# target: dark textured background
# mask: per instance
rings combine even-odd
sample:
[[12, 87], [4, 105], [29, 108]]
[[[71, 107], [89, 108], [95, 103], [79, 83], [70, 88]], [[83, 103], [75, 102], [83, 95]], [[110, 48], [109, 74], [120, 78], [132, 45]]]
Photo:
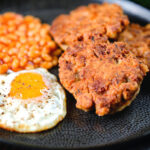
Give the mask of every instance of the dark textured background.
[[[124, 149], [129, 150], [127, 149], [132, 150], [134, 149], [139, 150], [150, 150], [150, 135], [146, 135], [145, 137], [139, 138], [126, 143], [127, 142], [110, 147], [106, 147], [102, 149], [106, 149], [111, 150], [113, 149], [114, 150], [120, 150], [118, 149], [126, 150]], [[4, 144], [0, 144], [0, 150], [20, 150], [25, 149], [25, 150], [29, 148], [18, 147], [7, 144], [8, 145]], [[148, 8], [150, 8], [150, 0], [132, 0], [135, 1]], [[11, 0], [5, 0], [5, 3], [8, 4], [8, 8], [10, 6], [12, 6], [13, 1]], [[126, 111], [121, 114], [124, 114], [128, 112], [128, 111], [133, 112], [131, 111], [133, 107], [132, 107], [130, 108], [128, 109], [130, 110], [124, 110]], [[135, 130], [136, 126], [134, 125], [133, 126], [133, 132]], [[43, 21], [45, 21], [48, 19], [45, 17], [44, 16]], [[82, 119], [83, 112], [79, 113], [81, 116]], [[140, 117], [135, 115], [135, 119], [136, 121], [136, 116], [137, 118]], [[147, 106], [143, 106], [147, 108], [146, 109], [150, 107]], [[109, 120], [109, 117], [107, 117], [105, 118]], [[83, 118], [84, 121], [87, 118]], [[126, 125], [126, 123], [129, 123], [127, 122], [123, 123]], [[13, 138], [13, 136], [10, 136], [10, 138]], [[23, 0], [20, 0], [20, 4], [22, 1]], [[77, 123], [79, 122], [76, 120], [74, 120], [78, 122], [75, 123]], [[39, 15], [43, 15], [41, 14], [39, 13]], [[148, 92], [149, 92], [148, 88], [147, 91]], [[141, 105], [143, 108], [142, 104], [141, 102]], [[139, 122], [136, 123], [140, 123], [140, 119]], [[73, 107], [68, 108], [70, 109]], [[14, 9], [15, 11], [15, 6]], [[29, 9], [31, 8], [26, 8]], [[1, 10], [4, 11], [6, 10]], [[20, 11], [22, 10], [17, 10]], [[141, 116], [142, 118], [142, 113]], [[80, 116], [76, 116], [79, 117], [80, 117]], [[26, 2], [25, 0], [24, 2]], [[145, 119], [144, 117], [143, 119]], [[3, 133], [2, 131], [1, 133]], [[19, 3], [19, 0], [18, 1]], [[59, 4], [58, 5], [59, 7]], [[139, 114], [140, 116], [140, 113]], [[142, 123], [142, 120], [141, 121]], [[133, 123], [134, 124], [134, 121]], [[81, 125], [82, 127], [82, 124]], [[79, 132], [80, 134], [80, 131]], [[19, 139], [19, 136], [18, 137]]]
[[142, 5], [142, 6], [147, 8], [150, 9], [150, 0], [130, 0], [138, 4]]

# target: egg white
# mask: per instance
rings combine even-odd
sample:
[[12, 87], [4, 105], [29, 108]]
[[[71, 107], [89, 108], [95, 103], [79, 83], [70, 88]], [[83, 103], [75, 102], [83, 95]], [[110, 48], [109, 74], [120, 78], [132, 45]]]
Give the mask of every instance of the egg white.
[[[40, 68], [38, 69], [31, 70], [27, 71], [27, 70], [17, 72], [13, 72], [7, 75], [0, 75], [0, 127], [4, 128], [8, 130], [20, 132], [24, 133], [27, 132], [37, 132], [52, 128], [53, 127], [65, 117], [66, 113], [66, 98], [65, 93], [63, 89], [57, 81], [56, 77], [48, 72], [47, 70]], [[9, 96], [9, 94], [11, 87], [11, 83], [15, 78], [18, 75], [22, 73], [26, 73], [27, 72], [33, 72], [41, 74], [45, 82], [50, 88], [47, 91], [46, 89], [42, 91], [42, 96], [40, 97], [41, 101], [36, 102], [36, 99], [30, 100], [15, 99]]]

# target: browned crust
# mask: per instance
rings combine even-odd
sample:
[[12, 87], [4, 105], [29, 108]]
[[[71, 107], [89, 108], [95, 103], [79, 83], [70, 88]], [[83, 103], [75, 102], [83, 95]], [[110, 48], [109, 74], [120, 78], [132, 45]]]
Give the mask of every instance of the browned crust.
[[126, 42], [127, 46], [127, 48], [133, 52], [139, 60], [143, 61], [150, 69], [150, 24], [149, 24], [145, 26], [141, 26], [138, 24], [132, 24], [128, 26], [125, 31], [120, 34], [118, 40], [121, 41]]
[[72, 42], [77, 41], [84, 41], [88, 40], [91, 36], [96, 35], [105, 35], [109, 38], [116, 38], [117, 34], [123, 30], [129, 23], [129, 21], [126, 15], [124, 15], [122, 10], [121, 7], [116, 4], [112, 4], [105, 3], [101, 4], [90, 4], [87, 6], [81, 6], [72, 11], [71, 11], [69, 15], [61, 15], [56, 18], [52, 23], [52, 25], [50, 31], [56, 42], [65, 50], [66, 50], [69, 44], [70, 46]]
[[138, 92], [141, 83], [148, 70], [147, 66], [140, 62], [138, 60], [134, 55], [127, 50], [124, 43], [117, 42], [113, 44], [106, 43], [102, 43], [98, 40], [91, 42], [78, 42], [74, 45], [68, 48], [60, 58], [59, 61], [59, 74], [60, 80], [63, 85], [69, 92], [73, 94], [76, 100], [77, 100], [76, 107], [85, 111], [90, 110], [95, 105], [97, 115], [101, 116], [117, 111], [120, 107], [126, 106], [127, 102], [131, 101], [135, 96]]

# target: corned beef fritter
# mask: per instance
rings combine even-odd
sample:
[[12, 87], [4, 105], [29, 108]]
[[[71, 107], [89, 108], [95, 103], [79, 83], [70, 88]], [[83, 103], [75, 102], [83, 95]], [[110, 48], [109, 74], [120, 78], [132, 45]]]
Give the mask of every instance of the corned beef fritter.
[[82, 42], [78, 42], [68, 48], [59, 59], [59, 74], [60, 80], [62, 84], [69, 92], [73, 94], [77, 102], [76, 107], [85, 111], [89, 110], [94, 106], [96, 110], [97, 115], [101, 116], [119, 111], [128, 106], [138, 93], [140, 89], [140, 85], [145, 75], [148, 70], [147, 66], [141, 62], [126, 48], [124, 43], [120, 42], [116, 42], [112, 44], [108, 42], [102, 42], [99, 40], [91, 40], [93, 41]]
[[134, 53], [136, 57], [145, 63], [149, 68], [150, 70], [150, 24], [149, 24], [145, 26], [141, 26], [138, 24], [132, 24], [128, 26], [125, 31], [124, 31], [120, 34], [118, 39], [120, 40], [118, 41], [122, 41], [126, 43], [128, 49]]
[[88, 40], [90, 36], [98, 35], [103, 36], [101, 35], [105, 35], [109, 38], [113, 39], [117, 37], [118, 33], [120, 33], [129, 23], [129, 21], [126, 15], [124, 15], [122, 8], [116, 4], [112, 4], [104, 3], [102, 4], [90, 4], [87, 6], [81, 6], [76, 9], [72, 11], [71, 11], [69, 15], [61, 15], [56, 18], [52, 23], [52, 25], [50, 31], [54, 39], [62, 49], [66, 50], [69, 45], [71, 45], [75, 41], [84, 41]]

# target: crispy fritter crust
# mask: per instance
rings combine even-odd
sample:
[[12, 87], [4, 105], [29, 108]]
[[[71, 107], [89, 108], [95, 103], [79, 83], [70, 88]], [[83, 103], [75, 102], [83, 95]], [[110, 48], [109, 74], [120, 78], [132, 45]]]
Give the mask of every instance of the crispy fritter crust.
[[132, 51], [137, 57], [139, 59], [143, 61], [149, 68], [150, 70], [150, 24], [149, 24], [145, 26], [144, 27], [137, 24], [131, 24], [125, 31], [121, 33], [119, 37], [119, 41], [123, 41], [127, 43], [127, 45], [128, 49]]
[[70, 46], [72, 42], [77, 41], [83, 41], [87, 40], [90, 36], [97, 35], [105, 35], [109, 38], [116, 38], [116, 37], [120, 31], [121, 32], [129, 23], [129, 21], [126, 15], [124, 15], [122, 10], [120, 6], [113, 4], [103, 3], [105, 4], [90, 4], [87, 6], [81, 6], [76, 9], [72, 11], [71, 11], [69, 15], [61, 15], [56, 18], [52, 23], [52, 25], [50, 31], [55, 40], [59, 45], [62, 49], [66, 50], [69, 44]]
[[88, 42], [78, 42], [74, 45], [68, 48], [60, 58], [59, 61], [59, 74], [60, 80], [62, 84], [69, 92], [73, 94], [76, 100], [77, 100], [76, 107], [85, 111], [90, 110], [95, 105], [97, 115], [101, 116], [121, 110], [125, 107], [130, 104], [131, 100], [138, 94], [142, 80], [148, 70], [147, 66], [142, 63], [129, 51], [125, 47], [125, 43], [117, 42], [113, 44], [107, 43], [103, 43], [98, 41]]

